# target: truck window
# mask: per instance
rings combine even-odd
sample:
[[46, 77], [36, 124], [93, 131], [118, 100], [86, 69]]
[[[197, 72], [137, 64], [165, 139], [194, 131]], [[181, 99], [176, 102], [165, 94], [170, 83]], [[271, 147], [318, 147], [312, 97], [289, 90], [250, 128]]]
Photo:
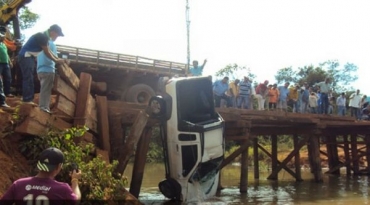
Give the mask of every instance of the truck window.
[[217, 120], [218, 116], [215, 111], [213, 98], [212, 83], [210, 79], [206, 78], [201, 80], [197, 79], [195, 80], [191, 79], [179, 82], [176, 87], [177, 91], [177, 101], [178, 115], [179, 125], [185, 121], [196, 124], [208, 121]]

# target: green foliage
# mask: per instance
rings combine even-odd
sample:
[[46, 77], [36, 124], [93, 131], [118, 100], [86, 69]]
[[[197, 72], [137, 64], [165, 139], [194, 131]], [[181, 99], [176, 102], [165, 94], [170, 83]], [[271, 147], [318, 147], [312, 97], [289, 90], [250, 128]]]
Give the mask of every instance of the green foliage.
[[345, 92], [353, 89], [350, 84], [358, 79], [356, 74], [358, 67], [352, 63], [347, 63], [342, 67], [340, 67], [340, 63], [336, 60], [329, 60], [323, 63], [320, 63], [318, 67], [315, 67], [312, 65], [301, 67], [295, 70], [291, 67], [284, 68], [280, 69], [275, 77], [279, 84], [283, 82], [299, 83], [301, 86], [305, 81], [311, 86], [319, 82], [324, 81], [326, 77], [330, 77], [332, 82], [333, 92], [336, 93]]
[[22, 30], [30, 28], [34, 26], [36, 22], [39, 18], [39, 15], [30, 11], [28, 7], [23, 7], [19, 12], [19, 17], [20, 27]]
[[[36, 159], [43, 150], [49, 147], [55, 147], [61, 149], [65, 156], [65, 160], [62, 171], [59, 173], [58, 180], [69, 183], [70, 179], [71, 164], [76, 162], [83, 174], [81, 179], [80, 186], [83, 201], [84, 200], [120, 200], [125, 199], [126, 195], [124, 188], [127, 184], [127, 178], [123, 177], [117, 179], [113, 177], [114, 171], [118, 164], [118, 162], [114, 161], [110, 164], [106, 163], [100, 156], [93, 158], [90, 154], [94, 149], [94, 144], [88, 144], [84, 146], [79, 146], [74, 143], [74, 139], [83, 136], [87, 129], [86, 127], [82, 128], [73, 128], [62, 131], [50, 131], [47, 136], [29, 138], [20, 144], [20, 151], [30, 159]], [[31, 161], [32, 165], [36, 163], [36, 161]]]
[[297, 74], [297, 72], [292, 69], [294, 68], [290, 67], [285, 67], [287, 68], [283, 68], [279, 70], [275, 76], [275, 80], [276, 79], [278, 84], [288, 82], [296, 82], [298, 80], [296, 76]]
[[252, 73], [251, 74], [251, 69], [244, 66], [240, 66], [236, 64], [230, 64], [216, 72], [215, 76], [220, 77], [224, 77], [226, 76], [230, 78], [230, 80], [238, 79], [239, 77], [239, 80], [242, 80], [240, 76], [246, 76], [251, 80], [255, 79], [256, 77], [256, 75]]

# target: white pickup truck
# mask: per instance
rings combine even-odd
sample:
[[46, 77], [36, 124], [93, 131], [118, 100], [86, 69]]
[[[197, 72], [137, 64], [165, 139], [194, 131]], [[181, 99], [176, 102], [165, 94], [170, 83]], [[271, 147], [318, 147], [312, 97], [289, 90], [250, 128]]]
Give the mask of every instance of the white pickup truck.
[[159, 188], [163, 195], [170, 199], [186, 202], [203, 200], [211, 197], [215, 195], [218, 187], [219, 176], [220, 172], [219, 167], [224, 158], [224, 138], [223, 134], [224, 126], [224, 122], [221, 116], [215, 111], [212, 87], [212, 81], [211, 77], [185, 77], [162, 80], [159, 87], [162, 92], [160, 96], [153, 97], [149, 102], [149, 106], [154, 110], [153, 116], [162, 119], [161, 134], [164, 150], [164, 157], [166, 169], [166, 179], [159, 183]]

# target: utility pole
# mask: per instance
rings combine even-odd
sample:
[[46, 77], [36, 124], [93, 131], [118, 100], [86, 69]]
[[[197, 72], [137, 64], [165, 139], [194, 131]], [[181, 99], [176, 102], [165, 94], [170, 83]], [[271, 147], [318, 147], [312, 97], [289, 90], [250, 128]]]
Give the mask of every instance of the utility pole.
[[189, 5], [189, 0], [186, 0], [186, 19], [187, 35], [187, 66], [189, 70], [190, 67], [190, 21], [189, 8], [190, 10]]

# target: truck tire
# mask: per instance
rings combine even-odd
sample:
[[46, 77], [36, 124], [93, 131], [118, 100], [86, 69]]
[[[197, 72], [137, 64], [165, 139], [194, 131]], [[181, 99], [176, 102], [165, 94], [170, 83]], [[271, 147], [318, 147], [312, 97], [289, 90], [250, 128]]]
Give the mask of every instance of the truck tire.
[[126, 101], [129, 102], [144, 104], [148, 104], [152, 96], [155, 96], [155, 91], [149, 86], [145, 84], [136, 84], [129, 88], [126, 95]]

